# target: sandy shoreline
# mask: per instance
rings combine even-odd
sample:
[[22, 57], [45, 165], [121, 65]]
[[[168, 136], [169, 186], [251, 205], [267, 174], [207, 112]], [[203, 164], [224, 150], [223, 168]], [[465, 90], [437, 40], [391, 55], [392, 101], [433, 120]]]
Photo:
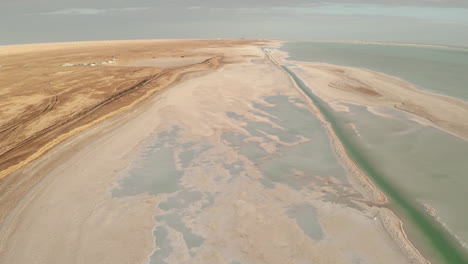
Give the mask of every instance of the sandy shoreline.
[[[344, 147], [330, 124], [322, 114], [315, 104], [310, 99], [310, 103], [316, 116], [319, 118], [323, 125], [327, 130], [337, 155], [351, 172], [357, 181], [355, 187], [367, 196], [366, 198], [377, 204], [384, 204], [388, 202], [388, 198], [386, 196], [372, 181], [347, 155]], [[381, 220], [387, 231], [408, 257], [411, 263], [429, 263], [409, 240], [403, 228], [403, 224], [399, 218], [390, 210], [384, 208], [380, 208], [379, 212]], [[269, 58], [279, 67], [281, 67], [276, 60], [266, 53]], [[297, 85], [296, 83], [296, 88], [300, 89]], [[293, 78], [291, 82], [295, 82]], [[286, 71], [285, 74], [289, 74]]]
[[[377, 188], [374, 184], [356, 165], [346, 154], [345, 149], [340, 140], [339, 140], [330, 124], [323, 115], [314, 103], [309, 98], [309, 103], [314, 113], [319, 119], [322, 123], [322, 125], [326, 128], [329, 135], [336, 154], [351, 172], [357, 179], [356, 188], [361, 188], [361, 192], [364, 193], [366, 198], [375, 203], [380, 204], [386, 203], [388, 200], [382, 191]], [[279, 68], [281, 69], [281, 65], [267, 52], [265, 52], [266, 56]], [[299, 91], [300, 89], [291, 77], [291, 81], [295, 86]], [[304, 98], [308, 98], [306, 94], [303, 94]], [[285, 71], [283, 72], [287, 75], [290, 75]]]
[[[406, 238], [399, 219], [388, 209], [367, 206], [365, 202], [385, 202], [386, 198], [346, 155], [342, 145], [318, 109], [312, 104], [297, 103], [300, 108], [311, 108], [330, 136], [333, 150], [349, 171], [352, 187], [333, 179], [334, 184], [321, 186], [321, 180], [308, 184], [309, 188], [298, 191], [276, 182], [273, 188], [267, 188], [258, 180], [265, 177], [256, 164], [264, 160], [254, 161], [226, 143], [225, 132], [234, 131], [247, 137], [246, 141], [260, 146], [267, 153], [276, 153], [279, 149], [303, 144], [303, 139], [291, 143], [283, 142], [280, 134], [276, 135], [263, 129], [259, 136], [246, 129], [246, 124], [258, 122], [284, 129], [278, 118], [264, 109], [275, 104], [264, 100], [280, 95], [291, 101], [304, 99], [291, 79], [274, 64], [269, 62], [257, 45], [242, 44], [226, 50], [221, 47], [205, 47], [205, 53], [224, 54], [219, 66], [197, 68], [201, 73], [187, 73], [180, 83], [176, 73], [167, 82], [172, 88], [157, 93], [151, 92], [113, 114], [111, 118], [96, 119], [97, 125], [83, 127], [62, 139], [49, 151], [10, 176], [41, 175], [45, 177], [36, 183], [24, 186], [18, 204], [2, 223], [0, 260], [10, 263], [96, 263], [150, 263], [160, 248], [153, 232], [165, 229], [175, 254], [168, 256], [169, 263], [217, 263], [228, 260], [263, 261], [270, 263], [287, 263], [288, 258], [303, 261], [331, 261], [335, 263], [349, 263], [355, 253], [365, 260], [382, 263], [428, 263]], [[220, 156], [233, 162], [242, 161], [244, 171], [236, 180], [222, 178], [230, 174], [217, 164], [200, 163], [184, 169], [178, 157], [175, 163], [176, 169], [184, 172], [179, 184], [183, 187], [179, 192], [196, 190], [206, 197], [215, 197], [212, 205], [187, 219], [182, 216], [200, 209], [198, 201], [183, 209], [170, 209], [176, 213], [181, 210], [181, 220], [187, 229], [198, 230], [197, 234], [205, 239], [203, 246], [192, 248], [185, 242], [184, 232], [157, 219], [164, 213], [160, 208], [163, 201], [177, 196], [178, 192], [154, 195], [147, 193], [117, 198], [111, 194], [126, 176], [118, 176], [116, 172], [129, 170], [141, 154], [145, 142], [174, 126], [180, 126], [182, 136], [176, 138], [173, 148], [177, 151], [185, 142], [208, 142], [209, 151], [200, 154], [204, 160], [214, 160]], [[290, 217], [284, 214], [284, 208], [299, 208], [306, 201], [318, 211], [318, 227], [328, 237], [324, 240], [311, 238]], [[360, 205], [358, 209], [325, 201], [321, 194], [329, 192], [336, 194], [341, 187], [363, 197], [351, 201]], [[233, 113], [246, 119], [227, 118], [225, 113]], [[47, 254], [51, 247], [59, 248], [60, 254]], [[73, 216], [73, 221], [63, 222], [60, 216]], [[351, 233], [355, 240], [352, 245], [345, 241]], [[360, 238], [357, 230], [365, 231], [366, 236]], [[305, 172], [296, 172], [295, 177], [302, 177]], [[286, 245], [296, 245], [293, 253]], [[362, 95], [356, 101], [369, 99]], [[374, 221], [374, 215], [378, 215], [381, 221]], [[268, 45], [279, 45], [274, 41]]]
[[[309, 85], [317, 95], [334, 105], [341, 103], [350, 103], [370, 107], [385, 107], [394, 108], [415, 115], [414, 120], [424, 125], [430, 125], [468, 141], [468, 123], [464, 122], [468, 113], [468, 102], [448, 96], [420, 90], [413, 85], [395, 77], [365, 69], [321, 63], [290, 61], [298, 68], [293, 68], [294, 72]], [[275, 49], [274, 53], [280, 61], [284, 60], [287, 64], [288, 54]]]

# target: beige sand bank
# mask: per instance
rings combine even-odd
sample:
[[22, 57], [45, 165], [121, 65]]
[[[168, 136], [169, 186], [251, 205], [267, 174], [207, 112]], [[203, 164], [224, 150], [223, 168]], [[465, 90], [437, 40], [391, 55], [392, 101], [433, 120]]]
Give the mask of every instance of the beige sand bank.
[[[455, 98], [420, 90], [408, 83], [395, 77], [364, 69], [319, 63], [291, 61], [299, 67], [290, 67], [317, 95], [328, 102], [338, 110], [346, 108], [339, 105], [340, 102], [350, 103], [371, 107], [388, 107], [398, 109], [414, 115], [414, 120], [427, 125], [431, 125], [464, 139], [468, 141], [468, 102]], [[272, 51], [277, 59], [286, 63], [287, 54], [281, 51]]]

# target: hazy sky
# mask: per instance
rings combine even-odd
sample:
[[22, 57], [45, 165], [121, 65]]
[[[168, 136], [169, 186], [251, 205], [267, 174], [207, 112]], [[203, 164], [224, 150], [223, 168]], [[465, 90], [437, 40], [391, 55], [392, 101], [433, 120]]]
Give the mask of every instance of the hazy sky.
[[327, 1], [283, 0], [171, 0], [164, 1], [153, 0], [0, 0], [0, 44], [117, 39], [197, 38], [216, 38], [235, 37], [258, 38], [291, 38], [388, 41], [445, 44], [468, 46], [468, 0], [331, 0]]

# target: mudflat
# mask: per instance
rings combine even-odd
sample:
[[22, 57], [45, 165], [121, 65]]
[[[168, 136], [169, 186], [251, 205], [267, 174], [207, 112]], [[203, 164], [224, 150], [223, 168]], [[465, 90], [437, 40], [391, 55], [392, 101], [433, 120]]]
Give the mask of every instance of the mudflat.
[[[386, 197], [370, 183], [358, 178], [351, 164], [314, 107], [280, 68], [266, 56], [261, 47], [279, 45], [275, 42], [249, 40], [193, 41], [167, 41], [113, 42], [27, 46], [6, 47], [0, 78], [6, 78], [1, 91], [7, 100], [0, 105], [5, 138], [2, 142], [0, 195], [0, 263], [340, 263], [427, 263], [406, 237], [400, 219], [383, 205]], [[192, 57], [209, 58], [163, 68], [152, 64], [137, 65], [144, 59]], [[375, 192], [381, 205], [373, 206], [376, 201]]]

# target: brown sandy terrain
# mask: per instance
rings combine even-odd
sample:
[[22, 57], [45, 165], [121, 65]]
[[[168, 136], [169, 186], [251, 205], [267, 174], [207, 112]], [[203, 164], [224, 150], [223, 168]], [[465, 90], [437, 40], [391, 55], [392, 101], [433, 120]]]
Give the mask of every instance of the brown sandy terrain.
[[38, 151], [57, 137], [118, 109], [131, 104], [143, 95], [153, 93], [176, 80], [180, 73], [209, 68], [216, 66], [217, 54], [209, 54], [211, 61], [206, 59], [191, 66], [176, 65], [181, 69], [163, 70], [159, 67], [126, 67], [97, 65], [96, 67], [84, 66], [62, 67], [67, 63], [77, 64], [93, 62], [108, 61], [115, 57], [118, 63], [150, 57], [185, 56], [195, 56], [190, 52], [196, 48], [220, 45], [229, 45], [230, 42], [190, 41], [145, 41], [141, 42], [116, 42], [64, 44], [53, 44], [14, 46], [0, 47], [0, 59], [2, 66], [0, 73], [0, 95], [3, 99], [0, 103], [0, 165], [0, 178], [5, 176]]
[[[204, 53], [200, 53], [200, 48], [211, 48], [219, 46], [242, 45], [249, 41], [173, 41], [140, 41], [94, 42], [5, 46], [0, 48], [0, 60], [2, 64], [0, 71], [0, 139], [0, 177], [3, 181], [0, 187], [0, 195], [5, 196], [11, 195], [8, 190], [17, 189], [14, 184], [15, 179], [2, 179], [44, 153], [65, 139], [91, 125], [130, 107], [134, 104], [176, 81], [184, 73], [216, 68], [223, 58], [216, 52], [206, 49]], [[187, 58], [194, 56], [198, 58], [202, 55], [207, 59], [183, 66], [178, 64], [175, 68], [163, 69], [159, 67], [116, 66], [121, 63], [155, 57], [183, 56]], [[63, 67], [67, 63], [76, 64], [94, 62], [111, 61], [116, 58], [115, 64], [91, 66], [79, 66]], [[2, 199], [2, 205], [9, 207], [8, 203], [16, 199]], [[5, 210], [0, 210], [0, 220]]]
[[[345, 183], [343, 179], [318, 178], [297, 190], [282, 183], [267, 187], [259, 181], [264, 177], [257, 163], [239, 152], [239, 147], [228, 145], [223, 137], [225, 131], [235, 131], [247, 136], [246, 142], [257, 144], [267, 152], [274, 154], [284, 147], [300, 145], [308, 140], [301, 139], [289, 144], [267, 131], [260, 131], [263, 136], [253, 135], [246, 128], [246, 121], [226, 117], [228, 113], [234, 112], [249, 121], [265, 123], [282, 130], [280, 120], [272, 114], [254, 107], [255, 103], [269, 106], [264, 97], [282, 95], [309, 112], [311, 106], [297, 102], [302, 98], [288, 76], [266, 58], [256, 44], [232, 41], [214, 42], [207, 41], [177, 42], [179, 50], [166, 51], [176, 42], [146, 42], [122, 42], [121, 55], [116, 55], [118, 64], [149, 58], [188, 54], [219, 58], [198, 65], [168, 70], [171, 75], [165, 79], [147, 77], [163, 72], [160, 68], [128, 66], [52, 66], [47, 76], [53, 76], [52, 71], [82, 70], [82, 78], [92, 73], [83, 89], [90, 88], [95, 80], [102, 84], [104, 76], [93, 72], [107, 72], [117, 80], [123, 73], [126, 77], [106, 88], [68, 90], [68, 96], [61, 100], [60, 93], [56, 104], [37, 123], [27, 120], [23, 128], [15, 130], [23, 141], [64, 118], [75, 120], [74, 110], [80, 112], [116, 94], [115, 86], [134, 87], [136, 83], [143, 81], [137, 88], [74, 121], [47, 131], [40, 141], [31, 140], [26, 144], [11, 137], [9, 141], [25, 149], [17, 160], [25, 160], [40, 147], [57, 138], [53, 148], [0, 181], [0, 211], [3, 215], [0, 226], [0, 263], [155, 263], [155, 254], [166, 247], [171, 247], [171, 254], [162, 258], [168, 263], [228, 263], [233, 260], [245, 263], [426, 263], [421, 256], [410, 255], [400, 243], [407, 243], [397, 217], [387, 209], [366, 205], [366, 194]], [[182, 174], [177, 192], [154, 194], [146, 192], [116, 197], [112, 194], [133, 167], [139, 166], [138, 160], [149, 140], [175, 126], [180, 127], [180, 135], [175, 138], [174, 157], [186, 142], [204, 142], [211, 147], [200, 155], [186, 168], [177, 157], [174, 165]], [[201, 192], [206, 200], [195, 201], [180, 209], [171, 209], [185, 227], [205, 239], [200, 246], [191, 248], [183, 230], [157, 218], [168, 214], [160, 207], [161, 203], [187, 190]], [[316, 219], [309, 219], [310, 225], [323, 231], [323, 238], [313, 238], [285, 211], [306, 203], [316, 209]], [[85, 60], [62, 59], [55, 64], [108, 61], [114, 56], [110, 49], [113, 43], [101, 43], [107, 47], [99, 47], [99, 43], [90, 43], [100, 54]], [[222, 162], [242, 162], [243, 172], [236, 179], [222, 166]], [[45, 92], [39, 93], [36, 100], [31, 89], [24, 97], [29, 102], [46, 101], [51, 95]], [[159, 227], [167, 229], [169, 246], [152, 232]], [[10, 106], [20, 103], [21, 89], [10, 97]], [[65, 44], [63, 50], [49, 51], [67, 56], [67, 49], [75, 44]], [[343, 202], [327, 201], [344, 191]], [[33, 47], [20, 47], [16, 57]], [[297, 171], [294, 178], [313, 177]], [[14, 124], [11, 113], [3, 116], [6, 121]], [[27, 105], [14, 111], [27, 112]], [[161, 54], [152, 51], [161, 44]], [[136, 106], [131, 105], [143, 98], [147, 99]], [[155, 166], [160, 167], [171, 165], [164, 162]], [[155, 92], [171, 84], [171, 88]], [[107, 113], [117, 113], [111, 119]], [[76, 97], [83, 98], [83, 104]]]

